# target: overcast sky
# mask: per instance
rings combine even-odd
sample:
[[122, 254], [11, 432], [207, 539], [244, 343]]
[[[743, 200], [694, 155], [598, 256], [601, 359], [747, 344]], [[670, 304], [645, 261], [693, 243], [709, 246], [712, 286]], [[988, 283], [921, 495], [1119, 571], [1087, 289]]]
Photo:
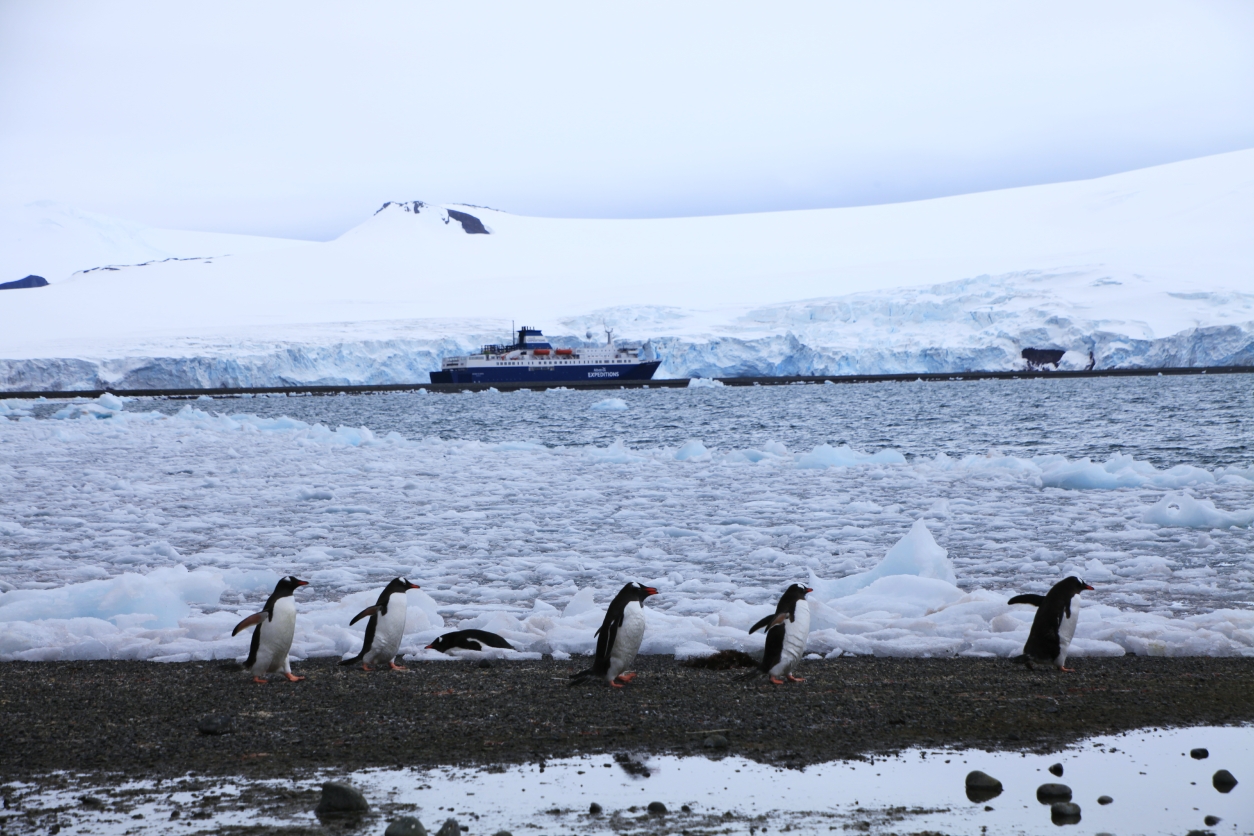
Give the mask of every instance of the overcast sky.
[[161, 226], [327, 239], [360, 222], [387, 199], [483, 204], [522, 214], [577, 217], [639, 217], [729, 213], [883, 203], [1099, 175], [1254, 146], [1254, 2], [834, 3], [632, 2], [325, 3], [15, 2], [0, 0], [0, 196], [6, 204], [48, 199]]

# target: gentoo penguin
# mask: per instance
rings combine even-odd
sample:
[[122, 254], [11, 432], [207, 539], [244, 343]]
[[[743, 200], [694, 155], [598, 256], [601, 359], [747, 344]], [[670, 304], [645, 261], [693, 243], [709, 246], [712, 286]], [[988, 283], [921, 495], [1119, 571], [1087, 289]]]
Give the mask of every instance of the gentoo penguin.
[[253, 673], [254, 682], [264, 685], [267, 681], [262, 675], [279, 671], [291, 682], [302, 680], [306, 677], [292, 675], [288, 655], [294, 635], [296, 612], [293, 595], [294, 590], [309, 583], [290, 575], [280, 580], [261, 611], [245, 618], [232, 630], [232, 636], [251, 626], [256, 625], [251, 641], [249, 655], [243, 666]]
[[572, 675], [569, 685], [577, 685], [592, 677], [604, 677], [612, 687], [620, 688], [635, 677], [635, 673], [624, 673], [636, 658], [644, 634], [645, 624], [643, 613], [643, 603], [647, 597], [658, 594], [656, 589], [631, 581], [623, 587], [610, 604], [603, 623], [595, 634], [598, 638], [593, 667]]
[[1031, 670], [1033, 660], [1052, 664], [1061, 671], [1072, 672], [1065, 665], [1068, 649], [1074, 635], [1078, 618], [1078, 604], [1073, 608], [1072, 598], [1085, 590], [1095, 589], [1075, 576], [1069, 576], [1053, 586], [1045, 596], [1026, 594], [1015, 596], [1009, 600], [1009, 604], [1030, 604], [1038, 607], [1023, 654], [1010, 660], [1023, 663]]
[[749, 634], [763, 628], [767, 632], [763, 657], [758, 669], [738, 678], [747, 679], [766, 673], [773, 684], [783, 684], [782, 675], [794, 682], [801, 682], [805, 680], [794, 676], [792, 672], [804, 654], [810, 626], [810, 610], [804, 596], [814, 590], [801, 584], [791, 584], [782, 595], [774, 614], [766, 616], [751, 627]]
[[349, 622], [350, 626], [365, 617], [369, 617], [361, 652], [355, 656], [341, 661], [340, 665], [350, 665], [361, 662], [364, 670], [369, 671], [371, 664], [387, 663], [392, 670], [405, 670], [402, 666], [397, 665], [394, 660], [398, 652], [405, 628], [407, 608], [406, 592], [410, 589], [419, 589], [419, 585], [410, 582], [405, 578], [399, 577], [392, 580], [384, 589], [375, 604], [359, 613]]
[[488, 647], [506, 649], [513, 649], [512, 645], [501, 636], [487, 631], [475, 629], [467, 629], [444, 634], [425, 647], [444, 653], [452, 649], [465, 649], [479, 651]]

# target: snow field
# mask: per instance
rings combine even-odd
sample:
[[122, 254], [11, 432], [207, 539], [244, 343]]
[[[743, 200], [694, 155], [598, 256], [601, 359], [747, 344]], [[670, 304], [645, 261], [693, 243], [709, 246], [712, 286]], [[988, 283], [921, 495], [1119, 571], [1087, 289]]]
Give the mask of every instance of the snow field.
[[107, 397], [60, 408], [54, 419], [36, 420], [18, 408], [0, 427], [0, 660], [123, 658], [174, 660], [243, 657], [249, 637], [228, 635], [238, 619], [257, 610], [281, 574], [295, 573], [313, 585], [298, 592], [297, 657], [355, 653], [365, 624], [346, 625], [397, 574], [414, 580], [404, 654], [443, 659], [422, 647], [442, 631], [473, 626], [503, 634], [523, 653], [591, 654], [604, 606], [623, 581], [637, 579], [662, 590], [649, 604], [643, 652], [693, 656], [724, 648], [759, 649], [763, 638], [745, 633], [791, 581], [813, 585], [811, 652], [908, 656], [1017, 654], [1035, 611], [1004, 603], [1014, 592], [1042, 592], [1067, 574], [1078, 574], [1098, 588], [1084, 595], [1075, 654], [1254, 655], [1254, 578], [1249, 557], [1254, 506], [1254, 469], [1155, 466], [1123, 455], [1100, 462], [1058, 456], [915, 456], [821, 444], [800, 452], [767, 440], [755, 448], [721, 449], [709, 438], [638, 450], [620, 441], [603, 447], [415, 439], [281, 418], [216, 415], [188, 405], [175, 415], [127, 412], [122, 399]]

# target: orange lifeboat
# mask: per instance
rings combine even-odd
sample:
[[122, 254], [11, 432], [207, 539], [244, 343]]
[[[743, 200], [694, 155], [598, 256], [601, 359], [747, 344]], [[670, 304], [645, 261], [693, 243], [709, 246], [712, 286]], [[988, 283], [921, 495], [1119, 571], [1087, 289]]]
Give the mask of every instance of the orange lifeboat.
[[550, 349], [541, 348], [533, 349], [533, 354], [537, 356], [546, 356], [550, 354]]
[[559, 349], [554, 350], [556, 355], [565, 356], [573, 355], [573, 349]]

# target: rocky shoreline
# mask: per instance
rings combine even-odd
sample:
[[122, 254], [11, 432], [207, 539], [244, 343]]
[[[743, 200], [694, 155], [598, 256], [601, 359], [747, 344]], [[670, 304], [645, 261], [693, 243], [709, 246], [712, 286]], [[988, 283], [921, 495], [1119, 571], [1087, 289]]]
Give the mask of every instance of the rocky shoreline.
[[108, 661], [0, 664], [0, 777], [11, 782], [56, 772], [162, 777], [190, 773], [265, 778], [321, 769], [522, 763], [597, 752], [694, 754], [724, 752], [794, 767], [921, 746], [1050, 751], [1086, 736], [1157, 726], [1221, 725], [1254, 721], [1254, 658], [1076, 658], [1074, 674], [1025, 670], [1004, 660], [851, 658], [803, 663], [805, 683], [780, 686], [732, 680], [738, 672], [685, 668], [667, 656], [638, 658], [638, 679], [622, 691], [600, 683], [568, 688], [564, 680], [586, 660], [411, 662], [409, 672], [362, 672], [326, 659], [301, 660], [293, 667], [306, 681], [259, 686], [217, 662], [159, 663]]

